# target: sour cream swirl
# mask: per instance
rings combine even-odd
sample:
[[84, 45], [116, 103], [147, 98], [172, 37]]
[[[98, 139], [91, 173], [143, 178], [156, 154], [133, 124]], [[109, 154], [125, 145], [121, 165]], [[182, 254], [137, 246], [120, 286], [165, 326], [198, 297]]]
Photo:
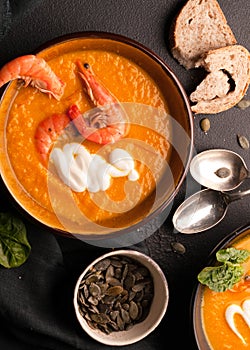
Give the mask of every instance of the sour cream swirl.
[[57, 173], [61, 180], [75, 192], [82, 192], [86, 190], [93, 193], [107, 190], [110, 186], [112, 177], [121, 177], [128, 176], [129, 181], [134, 181], [138, 180], [139, 176], [138, 172], [134, 168], [135, 164], [133, 159], [129, 153], [123, 149], [117, 148], [110, 153], [109, 158], [110, 163], [108, 162], [101, 156], [96, 154], [90, 154], [88, 150], [82, 145], [78, 143], [67, 143], [62, 149], [57, 147], [53, 149], [50, 156], [55, 166]]
[[242, 307], [238, 305], [234, 304], [229, 305], [226, 310], [225, 314], [226, 320], [228, 324], [231, 329], [241, 340], [245, 345], [246, 343], [246, 341], [245, 340], [239, 332], [236, 327], [234, 318], [235, 314], [238, 314], [242, 316], [249, 328], [250, 326], [250, 299], [248, 299], [243, 302]]

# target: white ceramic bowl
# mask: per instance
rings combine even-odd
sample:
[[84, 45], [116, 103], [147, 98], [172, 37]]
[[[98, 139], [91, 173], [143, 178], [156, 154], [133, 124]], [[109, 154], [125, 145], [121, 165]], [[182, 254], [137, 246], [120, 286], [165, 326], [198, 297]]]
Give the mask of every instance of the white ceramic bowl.
[[[167, 309], [169, 297], [168, 283], [163, 272], [156, 262], [146, 255], [137, 251], [131, 250], [117, 250], [103, 255], [96, 259], [88, 266], [85, 269], [78, 279], [74, 291], [74, 300], [73, 300], [76, 316], [81, 326], [86, 333], [98, 342], [108, 345], [118, 346], [131, 344], [139, 341], [149, 334], [158, 326], [164, 315]], [[102, 330], [90, 328], [86, 320], [81, 314], [79, 310], [78, 299], [78, 291], [82, 280], [85, 276], [93, 267], [97, 263], [106, 258], [110, 258], [115, 256], [124, 256], [134, 260], [147, 268], [152, 276], [154, 291], [153, 297], [147, 317], [142, 321], [134, 324], [133, 326], [126, 330], [120, 331], [113, 331], [108, 334]]]

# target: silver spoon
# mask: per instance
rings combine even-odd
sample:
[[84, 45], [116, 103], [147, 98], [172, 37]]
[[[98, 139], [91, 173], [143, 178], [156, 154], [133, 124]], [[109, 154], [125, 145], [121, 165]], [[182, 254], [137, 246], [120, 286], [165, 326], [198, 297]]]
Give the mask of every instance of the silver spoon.
[[232, 151], [224, 149], [212, 149], [200, 153], [195, 156], [192, 160], [190, 164], [190, 172], [192, 176], [197, 182], [206, 187], [219, 191], [229, 191], [234, 189], [238, 187], [246, 178], [250, 178], [250, 171], [248, 170], [244, 161], [238, 154]]
[[191, 234], [204, 231], [209, 229], [216, 225], [223, 219], [226, 214], [229, 204], [234, 201], [241, 199], [246, 196], [250, 194], [250, 189], [242, 192], [238, 192], [230, 194], [223, 192], [217, 191], [210, 189], [204, 189], [194, 194], [188, 198], [179, 206], [175, 212], [172, 220], [175, 228], [180, 232], [183, 233]]

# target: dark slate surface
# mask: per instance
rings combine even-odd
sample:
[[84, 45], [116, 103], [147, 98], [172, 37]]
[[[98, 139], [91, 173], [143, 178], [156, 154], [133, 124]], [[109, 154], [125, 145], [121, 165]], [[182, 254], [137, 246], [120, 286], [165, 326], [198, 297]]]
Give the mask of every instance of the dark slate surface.
[[[95, 342], [80, 330], [73, 315], [71, 301], [73, 285], [78, 275], [86, 264], [103, 252], [103, 249], [87, 245], [80, 241], [57, 236], [25, 220], [28, 228], [28, 235], [32, 244], [32, 253], [28, 262], [19, 269], [5, 270], [0, 267], [0, 318], [2, 326], [0, 330], [0, 347], [5, 350], [50, 349], [104, 349], [108, 347]], [[193, 90], [200, 77], [195, 70], [187, 71], [174, 60], [169, 52], [167, 38], [170, 25], [175, 14], [185, 1], [171, 0], [42, 0], [2, 0], [0, 4], [0, 66], [18, 56], [32, 52], [47, 41], [59, 36], [74, 32], [95, 30], [112, 32], [124, 35], [140, 42], [158, 54], [178, 76], [188, 94]], [[171, 219], [174, 211], [192, 189], [192, 180], [188, 179], [183, 185], [172, 205], [171, 211], [161, 228], [153, 235], [133, 248], [146, 253], [156, 260], [163, 270], [168, 280], [170, 291], [170, 301], [166, 315], [155, 331], [142, 341], [123, 348], [130, 350], [180, 349], [184, 346], [190, 350], [197, 350], [192, 333], [192, 324], [189, 311], [192, 292], [196, 282], [196, 275], [204, 265], [212, 249], [231, 232], [248, 223], [250, 206], [247, 198], [231, 204], [225, 218], [218, 226], [205, 232], [189, 236], [174, 232]], [[227, 148], [239, 153], [250, 168], [250, 151], [241, 149], [237, 142], [237, 133], [250, 137], [249, 109], [243, 110], [233, 109], [210, 117], [211, 128], [207, 134], [202, 133], [199, 125], [202, 115], [194, 116], [194, 143], [196, 153], [211, 148]], [[239, 43], [250, 49], [249, 34], [250, 9], [248, 0], [220, 0], [219, 2]], [[1, 183], [0, 209], [16, 211]], [[171, 248], [174, 241], [183, 244], [186, 250], [184, 254], [177, 253]], [[30, 293], [29, 286], [33, 279], [38, 279], [39, 287], [36, 295]], [[249, 188], [248, 179], [240, 189]], [[60, 296], [54, 295], [57, 288], [61, 291]], [[45, 260], [51, 263], [44, 268]]]

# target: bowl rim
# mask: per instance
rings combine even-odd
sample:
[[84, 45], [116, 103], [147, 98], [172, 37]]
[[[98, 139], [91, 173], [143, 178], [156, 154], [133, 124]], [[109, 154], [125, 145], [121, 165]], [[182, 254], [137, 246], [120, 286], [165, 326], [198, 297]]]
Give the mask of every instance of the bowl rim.
[[[165, 211], [167, 207], [171, 204], [179, 191], [188, 173], [194, 150], [194, 125], [193, 114], [188, 96], [182, 84], [177, 76], [167, 63], [155, 52], [141, 43], [124, 35], [106, 31], [77, 31], [74, 32], [58, 36], [45, 42], [37, 47], [33, 52], [33, 54], [37, 54], [44, 50], [49, 49], [51, 46], [58, 45], [64, 42], [73, 40], [95, 38], [93, 39], [101, 40], [105, 39], [125, 44], [139, 50], [158, 64], [169, 77], [177, 89], [183, 101], [183, 107], [186, 112], [188, 122], [190, 143], [187, 148], [187, 155], [183, 164], [183, 170], [173, 190], [168, 197], [162, 204], [140, 220], [127, 227], [128, 226], [122, 227], [108, 233], [93, 235], [93, 233], [75, 233], [55, 227], [49, 226], [40, 219], [30, 214], [22, 204], [14, 198], [15, 204], [21, 212], [33, 221], [39, 223], [44, 227], [60, 234], [79, 238], [86, 240], [98, 240], [107, 239], [115, 237], [119, 238], [122, 234], [138, 230]], [[11, 82], [8, 83], [1, 96], [0, 101], [4, 98], [6, 90]], [[2, 178], [4, 185], [8, 188], [8, 187], [3, 178]], [[11, 197], [13, 197], [12, 192], [11, 193]]]
[[[201, 317], [201, 310], [200, 306], [201, 302], [200, 298], [206, 286], [201, 285], [197, 280], [193, 289], [191, 299], [191, 303], [190, 314], [192, 321], [192, 329], [195, 340], [199, 350], [212, 350], [206, 337], [203, 329], [200, 317]], [[233, 241], [238, 239], [240, 235], [245, 235], [249, 234], [250, 226], [250, 222], [237, 228], [223, 238], [221, 240], [211, 251], [206, 261], [205, 266], [209, 266], [216, 261], [216, 252], [221, 249], [225, 248], [232, 245]], [[201, 334], [198, 334], [200, 330]]]
[[[73, 304], [76, 317], [81, 327], [88, 335], [94, 339], [99, 342], [107, 345], [120, 346], [132, 344], [141, 340], [154, 331], [159, 324], [162, 320], [167, 310], [169, 302], [169, 288], [167, 280], [163, 272], [158, 263], [146, 254], [136, 250], [128, 249], [121, 249], [117, 250], [114, 250], [99, 256], [88, 265], [78, 277], [74, 289]], [[129, 257], [132, 259], [139, 261], [142, 265], [146, 265], [148, 269], [149, 269], [153, 279], [153, 283], [155, 284], [154, 276], [153, 273], [156, 272], [162, 284], [165, 293], [161, 295], [164, 301], [164, 302], [156, 321], [141, 334], [136, 336], [133, 338], [131, 337], [128, 339], [122, 337], [118, 339], [112, 340], [112, 333], [107, 335], [99, 330], [92, 330], [84, 319], [79, 313], [78, 308], [77, 295], [80, 283], [82, 279], [92, 266], [93, 266], [98, 262], [106, 258], [112, 257], [113, 256], [121, 255]], [[119, 331], [113, 332], [113, 334], [125, 334], [122, 332], [130, 332], [129, 331]], [[141, 322], [146, 324], [149, 315]], [[132, 326], [137, 328], [140, 326], [140, 322]], [[151, 304], [151, 308], [155, 299], [155, 294]], [[156, 301], [159, 302], [159, 297]]]

